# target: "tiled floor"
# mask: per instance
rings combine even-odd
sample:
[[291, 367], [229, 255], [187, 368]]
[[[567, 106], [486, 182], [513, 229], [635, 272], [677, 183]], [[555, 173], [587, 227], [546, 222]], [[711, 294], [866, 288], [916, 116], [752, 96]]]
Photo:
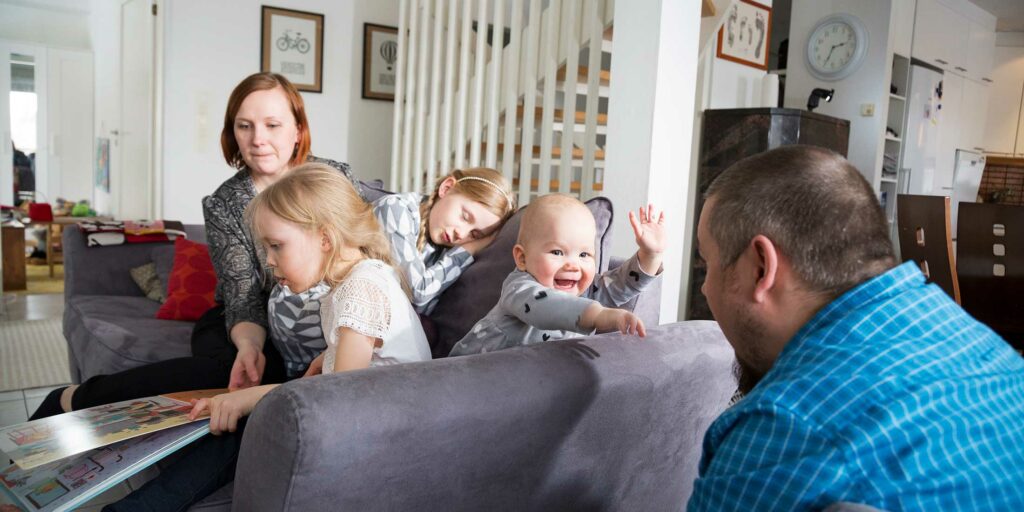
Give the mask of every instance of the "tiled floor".
[[[28, 295], [6, 294], [0, 297], [0, 335], [4, 327], [4, 322], [22, 320], [36, 320], [63, 317], [64, 306], [62, 294], [42, 294]], [[26, 421], [30, 415], [53, 388], [49, 387], [0, 392], [0, 426], [6, 426]], [[77, 510], [89, 512], [99, 512], [104, 505], [117, 501], [139, 486], [153, 477], [156, 470], [152, 468], [144, 471], [98, 496]]]

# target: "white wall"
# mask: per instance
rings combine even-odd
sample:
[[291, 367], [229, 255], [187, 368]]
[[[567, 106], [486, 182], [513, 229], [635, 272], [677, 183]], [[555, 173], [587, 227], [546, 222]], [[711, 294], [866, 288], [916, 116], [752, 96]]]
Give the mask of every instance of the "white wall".
[[[109, 132], [120, 125], [120, 23], [120, 2], [113, 0], [90, 0], [88, 21], [90, 42], [94, 52], [94, 133], [96, 138], [111, 138], [109, 165], [111, 175], [115, 175], [119, 167], [119, 153], [115, 144], [116, 139]], [[112, 207], [110, 194], [94, 188], [93, 198], [95, 210], [101, 213], [109, 213]]]
[[[869, 2], [861, 0], [793, 0], [784, 106], [806, 110], [807, 99], [812, 89], [818, 87], [836, 90], [832, 103], [822, 103], [814, 112], [850, 120], [849, 159], [877, 190], [883, 150], [882, 134], [885, 129], [891, 73], [891, 56], [888, 51], [890, 36], [891, 0], [876, 0]], [[867, 53], [858, 70], [846, 78], [838, 81], [826, 81], [815, 78], [809, 72], [805, 54], [809, 35], [816, 22], [827, 15], [840, 12], [852, 13], [863, 21], [870, 38]], [[875, 116], [865, 117], [860, 114], [861, 104], [874, 104]]]
[[[163, 44], [162, 158], [163, 218], [202, 223], [201, 200], [232, 174], [221, 155], [219, 138], [228, 96], [238, 81], [260, 69], [260, 29], [261, 3], [251, 0], [220, 0], [213, 2], [194, 0], [160, 1]], [[322, 93], [302, 93], [312, 136], [312, 150], [315, 155], [351, 163], [357, 176], [363, 179], [386, 178], [390, 163], [391, 109], [394, 103], [361, 99], [363, 22], [397, 26], [398, 0], [280, 0], [273, 6], [325, 15]], [[119, 31], [120, 3], [116, 0], [92, 0], [90, 25], [96, 56], [96, 136], [106, 136], [119, 125]], [[112, 147], [111, 174], [117, 174], [116, 148]]]
[[[380, 179], [387, 183], [390, 170], [394, 102], [362, 99], [362, 88], [363, 23], [371, 23], [397, 27], [399, 15], [399, 0], [355, 0], [354, 4], [351, 34], [353, 52], [349, 64], [350, 93], [351, 97], [348, 114], [350, 126], [348, 138], [348, 161], [358, 176], [363, 180]], [[493, 11], [493, 7], [489, 7], [489, 12]]]
[[[709, 102], [705, 107], [712, 109], [739, 108], [748, 108], [761, 107], [761, 96], [762, 78], [766, 75], [766, 71], [723, 59], [717, 58], [717, 30], [709, 50], [709, 59], [705, 61], [710, 65], [710, 75]], [[772, 0], [758, 0], [761, 4], [771, 6]], [[774, 12], [771, 24], [777, 23]], [[765, 52], [769, 51], [766, 45]]]
[[86, 10], [72, 7], [66, 8], [40, 8], [19, 4], [14, 4], [0, 1], [0, 38], [25, 42], [32, 42], [51, 47], [89, 49], [90, 43]]

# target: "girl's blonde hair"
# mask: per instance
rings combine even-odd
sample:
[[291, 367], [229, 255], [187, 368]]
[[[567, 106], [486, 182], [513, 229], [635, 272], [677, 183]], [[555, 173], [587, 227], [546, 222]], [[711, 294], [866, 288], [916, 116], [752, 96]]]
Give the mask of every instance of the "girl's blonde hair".
[[502, 224], [516, 211], [515, 199], [509, 183], [500, 172], [491, 168], [479, 167], [453, 171], [437, 180], [433, 192], [425, 202], [421, 203], [420, 210], [421, 219], [419, 236], [417, 242], [417, 248], [422, 251], [428, 239], [429, 214], [439, 196], [439, 190], [443, 182], [450, 177], [455, 178], [455, 183], [448, 193], [459, 193], [474, 201], [483, 205], [486, 209], [499, 217]]
[[394, 267], [390, 244], [373, 213], [373, 207], [363, 200], [350, 181], [335, 169], [327, 165], [319, 163], [307, 163], [294, 168], [282, 178], [257, 195], [246, 208], [246, 219], [255, 238], [262, 239], [260, 226], [254, 221], [260, 212], [268, 212], [305, 230], [321, 232], [326, 236], [330, 244], [321, 273], [321, 279], [333, 287], [344, 279], [343, 269], [346, 262], [341, 255], [341, 246], [357, 247], [364, 257], [381, 260]]

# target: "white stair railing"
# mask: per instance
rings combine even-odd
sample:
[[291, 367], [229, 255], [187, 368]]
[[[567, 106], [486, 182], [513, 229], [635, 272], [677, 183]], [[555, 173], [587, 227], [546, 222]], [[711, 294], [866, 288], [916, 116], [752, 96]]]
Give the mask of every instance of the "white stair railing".
[[[612, 0], [552, 0], [542, 11], [542, 0], [529, 0], [524, 14], [524, 0], [401, 0], [390, 187], [397, 191], [429, 191], [437, 177], [455, 168], [484, 165], [501, 170], [508, 179], [516, 180], [520, 204], [528, 203], [532, 195], [555, 190], [589, 198], [601, 189], [599, 170], [603, 168], [603, 150], [597, 141], [605, 133], [599, 121], [599, 97], [609, 89], [601, 81], [602, 51], [610, 51], [611, 43], [604, 38], [613, 10]], [[590, 48], [585, 84], [580, 84], [584, 71], [579, 64], [580, 50]], [[577, 95], [585, 95], [585, 109], [577, 123]], [[487, 48], [489, 20], [493, 21], [491, 48]], [[506, 17], [511, 37], [504, 45]], [[489, 5], [495, 11], [488, 17]]]

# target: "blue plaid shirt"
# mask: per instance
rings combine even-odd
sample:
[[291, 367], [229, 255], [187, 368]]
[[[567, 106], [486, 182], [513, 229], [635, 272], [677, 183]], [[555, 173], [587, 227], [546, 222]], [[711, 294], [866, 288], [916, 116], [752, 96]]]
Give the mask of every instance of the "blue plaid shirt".
[[969, 316], [935, 285], [927, 285], [914, 263], [906, 263], [849, 291], [819, 311], [788, 343], [771, 369], [750, 394], [720, 416], [709, 428], [689, 510], [730, 511], [819, 509], [839, 501], [867, 504], [884, 510], [1021, 510], [1024, 505], [1024, 360], [995, 333]]

